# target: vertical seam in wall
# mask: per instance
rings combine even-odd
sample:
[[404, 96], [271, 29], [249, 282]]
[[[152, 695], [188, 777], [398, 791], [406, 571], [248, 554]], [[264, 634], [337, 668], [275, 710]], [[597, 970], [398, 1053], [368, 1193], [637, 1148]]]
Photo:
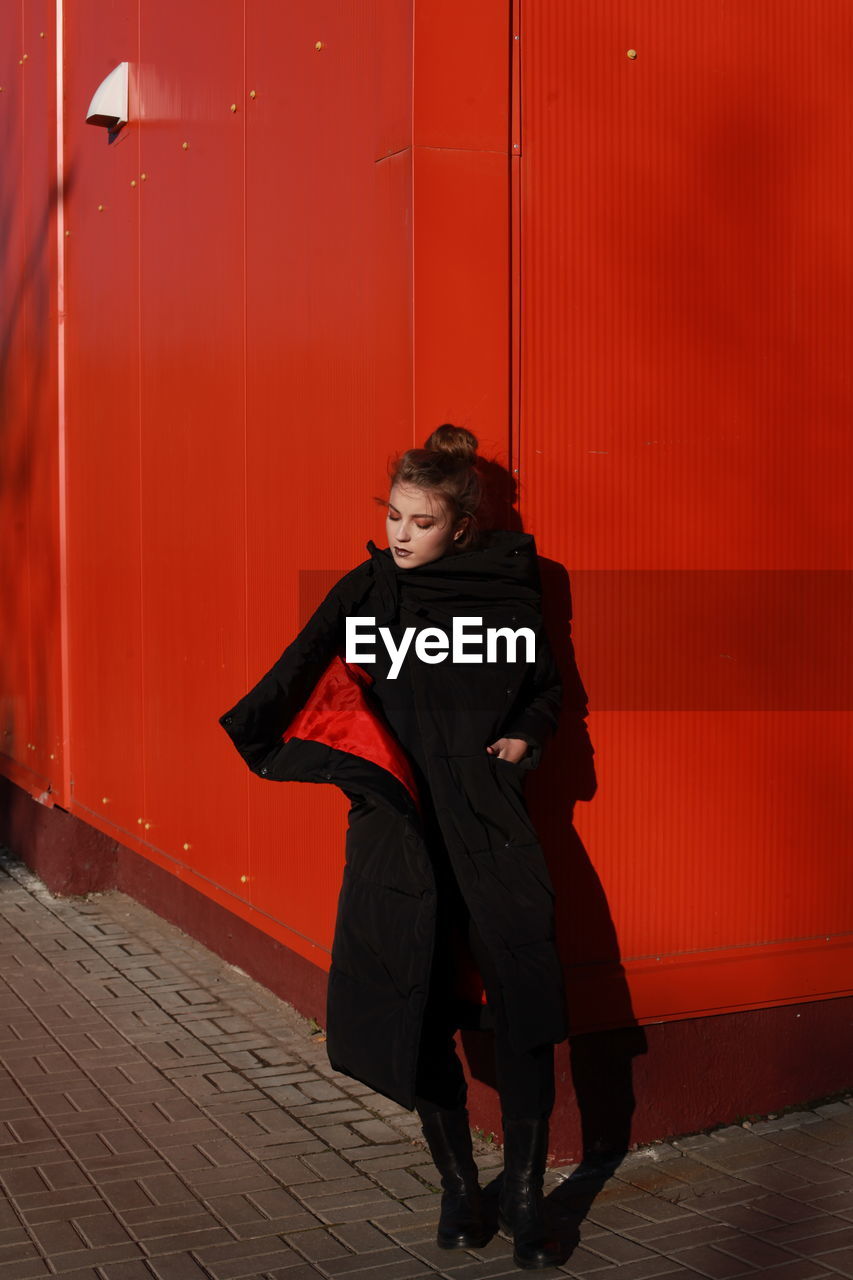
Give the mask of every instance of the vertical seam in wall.
[[[243, 485], [244, 595], [244, 687], [249, 688], [249, 539], [248, 516], [248, 244], [248, 111], [244, 109], [248, 105], [247, 54], [247, 17], [246, 0], [243, 0], [243, 209], [242, 236], [243, 302]], [[250, 877], [249, 884], [250, 892], [252, 887], [251, 870], [251, 829], [250, 776], [248, 771], [243, 779], [246, 811], [246, 858]]]
[[[24, 514], [23, 525], [23, 556], [19, 559], [20, 576], [25, 587], [25, 600], [22, 609], [15, 610], [22, 623], [21, 632], [25, 637], [26, 670], [22, 686], [25, 693], [24, 718], [27, 728], [27, 742], [21, 763], [31, 787], [38, 772], [35, 761], [29, 755], [35, 724], [33, 689], [32, 570], [31, 562], [32, 448], [31, 442], [32, 426], [30, 418], [31, 395], [29, 382], [31, 341], [28, 325], [28, 286], [35, 260], [28, 241], [28, 227], [25, 217], [21, 222], [21, 257], [22, 269], [12, 325], [20, 331], [23, 348], [22, 372], [20, 377], [21, 397], [22, 440], [20, 473], [26, 477], [25, 483], [19, 486], [18, 498], [23, 497]], [[20, 106], [18, 121], [20, 168], [18, 196], [22, 207], [26, 210], [27, 176], [26, 150], [27, 132], [26, 60], [21, 59], [19, 80]], [[26, 16], [24, 0], [21, 0], [19, 49], [22, 54], [26, 51]], [[19, 743], [13, 749], [18, 751]]]
[[56, 348], [57, 368], [57, 416], [58, 522], [61, 713], [61, 803], [68, 808], [71, 802], [71, 719], [68, 553], [66, 367], [65, 332], [65, 217], [64, 194], [64, 0], [56, 0], [55, 8], [56, 174], [56, 233], [57, 269], [56, 292], [57, 320]]
[[415, 65], [417, 18], [417, 0], [412, 0], [410, 64], [411, 70], [410, 137], [410, 188], [411, 210], [410, 243], [410, 309], [411, 341], [411, 391], [412, 401], [411, 438], [412, 446], [416, 446], [416, 300], [415, 287], [416, 249], [415, 226], [416, 217], [415, 184]]
[[[522, 0], [510, 0], [510, 47], [511, 65], [509, 122], [510, 216], [511, 293], [510, 310], [510, 409], [511, 417], [509, 463], [511, 484], [509, 489], [515, 489], [516, 509], [523, 526], [523, 506], [521, 488], [521, 346], [522, 342], [521, 321], [522, 276], [521, 171], [523, 149], [521, 145], [521, 99], [522, 53], [521, 26]], [[512, 152], [515, 141], [519, 143], [519, 155]], [[511, 509], [506, 515], [511, 518]]]
[[[248, 111], [243, 111], [243, 147], [242, 257], [243, 333], [243, 485], [244, 587], [245, 680], [249, 679], [248, 569], [249, 565], [248, 546], [248, 304], [247, 297], [248, 281], [247, 250], [248, 200], [247, 182], [248, 178], [248, 144], [247, 121]], [[246, 4], [243, 0], [243, 94], [245, 103], [247, 92], [247, 35]]]
[[[144, 186], [140, 178], [137, 208], [137, 383], [138, 465], [137, 469], [139, 558], [138, 562], [139, 616], [139, 635], [138, 640], [139, 662], [140, 728], [141, 816], [147, 815], [147, 780], [145, 738], [146, 721], [145, 706], [145, 659], [143, 533], [143, 310], [142, 306]], [[142, 88], [142, 4], [137, 0], [137, 75], [136, 80], [137, 114], [137, 169], [140, 174], [143, 170], [142, 137], [142, 113], [140, 107]]]
[[[29, 740], [27, 751], [36, 735], [36, 710], [34, 696], [34, 646], [32, 584], [32, 440], [33, 434], [32, 411], [34, 397], [31, 391], [32, 344], [30, 291], [29, 282], [36, 265], [36, 254], [28, 242], [27, 224], [25, 219], [22, 224], [23, 274], [20, 285], [19, 325], [23, 341], [24, 358], [21, 382], [24, 437], [22, 469], [27, 475], [25, 494], [23, 576], [26, 586], [26, 601], [25, 612], [27, 641], [26, 648], [26, 715]], [[21, 204], [26, 210], [27, 178], [26, 152], [28, 119], [27, 68], [23, 60], [20, 81], [20, 149], [21, 161], [20, 192]], [[41, 772], [35, 759], [25, 755], [24, 767], [34, 780]], [[21, 52], [25, 53], [27, 42], [25, 7], [21, 6]]]
[[[507, 391], [508, 395], [508, 466], [511, 478], [515, 463], [517, 435], [515, 350], [516, 342], [516, 281], [517, 259], [515, 249], [515, 158], [513, 152], [516, 97], [515, 30], [517, 5], [516, 0], [507, 0], [506, 12], [509, 27], [508, 54], [509, 60], [508, 73], [507, 150], [508, 252], [509, 259], [508, 284], [508, 302], [509, 306]], [[507, 522], [506, 527], [510, 527], [511, 506], [506, 512]]]

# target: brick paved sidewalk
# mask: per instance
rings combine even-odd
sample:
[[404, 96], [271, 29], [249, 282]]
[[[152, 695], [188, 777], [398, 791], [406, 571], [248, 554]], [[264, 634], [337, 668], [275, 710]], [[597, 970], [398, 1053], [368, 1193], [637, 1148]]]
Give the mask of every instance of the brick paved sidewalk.
[[[508, 1242], [497, 1236], [482, 1250], [444, 1252], [433, 1244], [438, 1207], [434, 1168], [420, 1138], [417, 1117], [333, 1071], [308, 1022], [262, 987], [121, 893], [57, 900], [20, 863], [0, 855], [0, 1177], [8, 1199], [0, 1203], [0, 1280], [59, 1275], [84, 1280], [308, 1280], [313, 1277], [396, 1280], [428, 1274], [462, 1280], [516, 1274]], [[571, 1169], [548, 1171], [549, 1208], [574, 1248], [562, 1272], [571, 1276], [626, 1280], [660, 1276], [794, 1280], [853, 1274], [853, 1101], [852, 1097], [825, 1107], [635, 1150], [605, 1182], [581, 1178]], [[482, 1145], [479, 1160], [485, 1185], [499, 1169], [500, 1153]]]

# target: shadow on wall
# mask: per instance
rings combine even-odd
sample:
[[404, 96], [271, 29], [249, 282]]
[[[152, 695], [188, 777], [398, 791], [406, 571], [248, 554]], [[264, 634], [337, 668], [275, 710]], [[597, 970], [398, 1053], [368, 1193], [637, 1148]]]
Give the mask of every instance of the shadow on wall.
[[[3, 620], [0, 647], [0, 754], [37, 773], [55, 744], [58, 708], [50, 703], [56, 692], [59, 585], [57, 526], [57, 414], [55, 369], [55, 212], [60, 198], [56, 180], [49, 181], [46, 168], [28, 164], [26, 146], [15, 135], [21, 126], [20, 116], [10, 110], [3, 114], [0, 153], [5, 159], [17, 157], [18, 181], [5, 180], [0, 191], [0, 492], [4, 553], [0, 563], [0, 608]], [[28, 740], [38, 745], [39, 756], [31, 755]], [[69, 173], [63, 187], [67, 194], [73, 182]]]
[[[596, 974], [596, 999], [601, 999], [605, 1030], [572, 1029], [572, 1002], [569, 998], [570, 1037], [569, 1042], [570, 1068], [581, 1129], [582, 1160], [573, 1177], [572, 1198], [580, 1180], [592, 1197], [629, 1148], [635, 1101], [632, 1084], [632, 1058], [647, 1051], [647, 1036], [634, 1015], [617, 936], [604, 888], [572, 822], [577, 801], [592, 801], [597, 785], [593, 761], [594, 749], [587, 730], [588, 698], [577, 666], [572, 638], [573, 611], [569, 575], [564, 565], [540, 556], [544, 622], [564, 687], [559, 729], [544, 751], [539, 767], [527, 777], [525, 798], [547, 860], [556, 895], [556, 925], [558, 946], [565, 971], [577, 967]], [[501, 527], [524, 531], [516, 508], [517, 484], [506, 468], [493, 461], [480, 462], [484, 489], [482, 526]], [[495, 1089], [492, 1048], [480, 1032], [464, 1031], [461, 1038], [473, 1076]], [[573, 1104], [561, 1093], [558, 1082], [557, 1108]]]
[[[564, 686], [559, 728], [543, 754], [539, 768], [529, 778], [527, 797], [530, 813], [544, 849], [556, 895], [556, 925], [558, 946], [565, 971], [586, 974], [595, 985], [595, 998], [583, 1001], [587, 1007], [596, 1004], [604, 1028], [584, 1031], [574, 1019], [571, 987], [568, 1002], [570, 1031], [569, 1046], [571, 1072], [581, 1124], [582, 1164], [577, 1176], [618, 1163], [629, 1147], [635, 1101], [632, 1085], [632, 1058], [647, 1051], [646, 1034], [636, 1021], [621, 956], [621, 949], [602, 882], [572, 822], [577, 801], [593, 801], [597, 787], [592, 745], [587, 728], [588, 698], [576, 662], [572, 637], [573, 610], [569, 574], [562, 564], [540, 557], [545, 624]], [[584, 978], [575, 977], [575, 990]]]

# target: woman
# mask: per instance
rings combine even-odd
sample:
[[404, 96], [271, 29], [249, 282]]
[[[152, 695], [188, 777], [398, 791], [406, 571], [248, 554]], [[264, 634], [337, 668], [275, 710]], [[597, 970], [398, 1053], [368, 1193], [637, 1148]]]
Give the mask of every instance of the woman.
[[[443, 1248], [483, 1246], [487, 1240], [466, 1106], [467, 1088], [453, 1036], [463, 1024], [492, 1027], [505, 1143], [505, 1164], [499, 1203], [501, 1226], [513, 1235], [515, 1263], [532, 1269], [565, 1260], [543, 1224], [542, 1184], [554, 1096], [554, 1045], [567, 1036], [562, 974], [554, 943], [553, 887], [523, 796], [524, 772], [538, 764], [544, 741], [557, 725], [562, 688], [542, 624], [538, 565], [532, 536], [508, 531], [479, 531], [481, 496], [474, 435], [446, 423], [431, 434], [423, 449], [408, 450], [392, 465], [386, 524], [389, 548], [366, 544], [371, 557], [343, 576], [269, 672], [220, 721], [246, 762], [262, 778], [336, 783], [351, 801], [328, 988], [326, 1027], [330, 1065], [418, 1113], [444, 1188], [437, 1240]], [[479, 971], [486, 998], [475, 1020], [460, 988], [466, 947]], [[499, 629], [520, 633], [515, 651]]]

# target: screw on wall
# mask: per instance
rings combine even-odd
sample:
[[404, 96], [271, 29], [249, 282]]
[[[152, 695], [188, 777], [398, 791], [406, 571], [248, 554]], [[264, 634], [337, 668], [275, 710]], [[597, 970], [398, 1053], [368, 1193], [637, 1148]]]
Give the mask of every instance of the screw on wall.
[[182, 144], [182, 148], [183, 150], [187, 150], [189, 146], [189, 145], [188, 141], [183, 141]]
[[147, 180], [148, 176], [146, 172], [142, 172], [140, 175], [140, 179], [143, 181]]
[[633, 49], [629, 49], [627, 52], [627, 57], [632, 60], [636, 60], [638, 56], [637, 51]]
[[252, 89], [249, 94], [250, 98], [254, 100], [256, 97], [256, 90]]
[[314, 47], [315, 51], [320, 51], [324, 49], [325, 45], [323, 41], [319, 40], [315, 42]]
[[189, 851], [191, 848], [191, 844], [188, 842], [184, 842], [182, 848], [183, 846], [184, 851]]
[[231, 112], [235, 113], [237, 110], [237, 105], [236, 103], [232, 103], [230, 107]]

